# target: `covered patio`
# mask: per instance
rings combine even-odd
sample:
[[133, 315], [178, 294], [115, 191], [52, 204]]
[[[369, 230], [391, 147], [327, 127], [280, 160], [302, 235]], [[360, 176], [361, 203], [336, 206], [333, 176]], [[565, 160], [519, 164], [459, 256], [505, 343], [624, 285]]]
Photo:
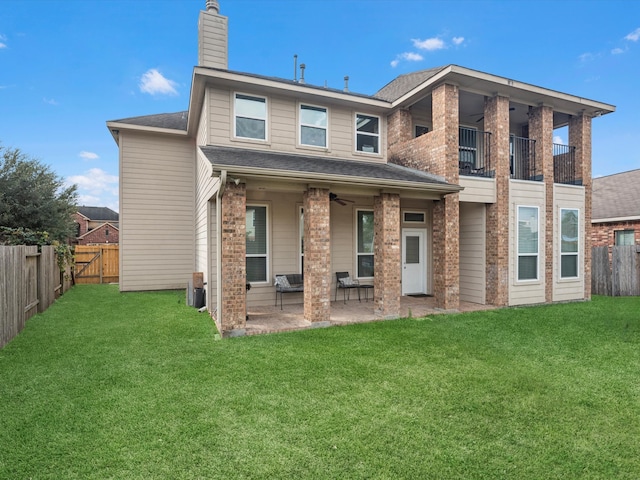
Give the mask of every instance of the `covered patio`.
[[[303, 303], [286, 305], [281, 310], [279, 305], [259, 306], [248, 308], [248, 319], [246, 323], [246, 335], [277, 333], [329, 326], [339, 326], [360, 323], [364, 323], [384, 320], [375, 316], [374, 311], [374, 302], [370, 299], [360, 301], [353, 298], [345, 302], [340, 298], [336, 301], [331, 301], [330, 322], [319, 325], [304, 320], [304, 307]], [[458, 310], [445, 310], [436, 308], [436, 299], [431, 296], [418, 297], [402, 296], [400, 303], [400, 318], [412, 317], [418, 318], [434, 314], [467, 312], [494, 309], [494, 306], [461, 301]]]

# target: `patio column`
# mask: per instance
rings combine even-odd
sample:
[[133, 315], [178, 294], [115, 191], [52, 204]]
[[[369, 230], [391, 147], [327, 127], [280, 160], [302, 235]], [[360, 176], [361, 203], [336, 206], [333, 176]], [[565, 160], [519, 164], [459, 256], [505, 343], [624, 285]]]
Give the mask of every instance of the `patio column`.
[[495, 96], [485, 99], [485, 130], [491, 133], [490, 138], [491, 166], [495, 170], [496, 192], [496, 202], [492, 204], [487, 204], [486, 223], [486, 302], [491, 305], [504, 306], [508, 304], [509, 284], [509, 211], [510, 164], [509, 153], [509, 98], [501, 96]]
[[246, 324], [246, 185], [242, 183], [237, 185], [233, 182], [228, 182], [221, 200], [222, 229], [221, 236], [221, 260], [222, 296], [217, 318], [217, 325], [223, 335], [243, 334]]
[[592, 163], [591, 152], [592, 144], [591, 117], [584, 114], [577, 116], [572, 116], [569, 121], [569, 145], [575, 146], [575, 150], [576, 179], [581, 179], [585, 190], [585, 200], [583, 224], [584, 238], [584, 299], [591, 299], [591, 232], [592, 226], [591, 222], [592, 212]]
[[401, 281], [400, 226], [400, 194], [383, 193], [379, 196], [374, 197], [374, 257], [375, 261], [374, 268], [374, 313], [376, 317], [385, 318], [398, 318], [400, 311]]
[[551, 106], [542, 105], [531, 109], [529, 124], [529, 136], [536, 141], [536, 163], [541, 166], [545, 187], [545, 200], [544, 227], [545, 231], [544, 242], [544, 270], [545, 292], [545, 301], [550, 303], [553, 299], [553, 279], [554, 265], [553, 258], [554, 210], [553, 206], [554, 198], [554, 171], [553, 148], [553, 111]]
[[330, 211], [329, 189], [323, 188], [309, 187], [304, 196], [304, 281], [304, 319], [313, 323], [330, 322], [331, 273]]

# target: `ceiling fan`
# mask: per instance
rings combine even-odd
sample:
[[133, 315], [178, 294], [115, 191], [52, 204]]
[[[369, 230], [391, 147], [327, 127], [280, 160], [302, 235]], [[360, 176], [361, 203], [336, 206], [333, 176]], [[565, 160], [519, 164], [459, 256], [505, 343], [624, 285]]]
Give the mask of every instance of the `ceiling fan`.
[[355, 203], [355, 201], [339, 198], [338, 195], [330, 192], [329, 195], [330, 201], [334, 201], [339, 204], [346, 207], [347, 203], [345, 202]]
[[[480, 112], [482, 113], [471, 114], [470, 116], [482, 115], [481, 116], [477, 121], [476, 119], [476, 123], [478, 123], [484, 119], [484, 112]], [[515, 107], [511, 107], [510, 106], [509, 111], [514, 111], [515, 109]]]

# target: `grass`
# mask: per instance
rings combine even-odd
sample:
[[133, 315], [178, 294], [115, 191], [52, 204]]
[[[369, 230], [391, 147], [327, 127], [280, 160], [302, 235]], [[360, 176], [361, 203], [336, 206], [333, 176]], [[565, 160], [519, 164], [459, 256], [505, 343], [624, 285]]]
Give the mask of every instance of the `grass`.
[[32, 479], [295, 478], [475, 478], [553, 479], [558, 478], [630, 479], [640, 477], [640, 298], [595, 298], [592, 302], [447, 315], [216, 341], [214, 322], [184, 305], [183, 292], [119, 294], [114, 286], [76, 286], [46, 312], [29, 320], [24, 331], [0, 352], [0, 478]]

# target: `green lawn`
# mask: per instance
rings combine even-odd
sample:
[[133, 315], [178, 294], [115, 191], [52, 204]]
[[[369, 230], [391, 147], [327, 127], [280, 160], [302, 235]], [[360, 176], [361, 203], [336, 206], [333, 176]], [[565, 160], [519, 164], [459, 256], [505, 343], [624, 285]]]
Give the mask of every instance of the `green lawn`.
[[213, 321], [185, 306], [183, 292], [119, 294], [115, 286], [76, 286], [46, 312], [29, 320], [23, 333], [0, 352], [0, 479], [23, 479], [308, 478], [387, 478], [640, 479], [640, 298], [595, 298], [592, 302], [429, 317], [216, 341]]

